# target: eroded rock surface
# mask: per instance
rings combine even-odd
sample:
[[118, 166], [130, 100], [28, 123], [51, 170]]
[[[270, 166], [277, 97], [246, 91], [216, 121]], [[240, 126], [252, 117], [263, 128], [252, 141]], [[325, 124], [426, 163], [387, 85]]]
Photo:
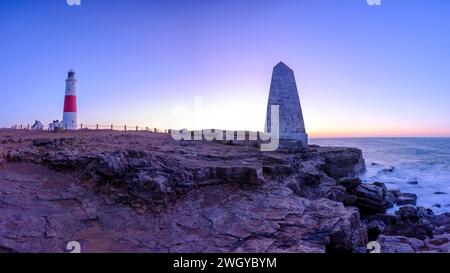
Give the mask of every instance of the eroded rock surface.
[[256, 147], [227, 145], [210, 142], [175, 142], [167, 135], [142, 132], [66, 132], [61, 134], [45, 132], [20, 132], [21, 142], [16, 141], [15, 131], [0, 131], [1, 155], [5, 163], [0, 172], [0, 250], [10, 252], [63, 252], [68, 241], [76, 240], [82, 244], [82, 251], [92, 252], [301, 252], [364, 251], [367, 240], [366, 226], [361, 222], [357, 207], [344, 207], [342, 202], [347, 196], [346, 189], [334, 180], [344, 177], [355, 178], [364, 168], [361, 151], [355, 149], [314, 147], [302, 153], [261, 153]]

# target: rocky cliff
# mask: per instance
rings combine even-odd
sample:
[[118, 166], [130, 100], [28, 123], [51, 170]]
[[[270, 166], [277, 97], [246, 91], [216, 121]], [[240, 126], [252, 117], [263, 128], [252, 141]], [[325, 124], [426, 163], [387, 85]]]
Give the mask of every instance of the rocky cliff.
[[357, 208], [344, 206], [343, 201], [348, 195], [345, 188], [335, 181], [344, 177], [354, 178], [365, 169], [360, 150], [355, 149], [311, 147], [306, 153], [262, 153], [257, 148], [210, 142], [175, 142], [166, 134], [105, 132], [68, 132], [59, 134], [47, 133], [7, 131], [0, 133], [2, 168], [0, 172], [0, 250], [17, 252], [63, 252], [68, 241], [80, 241], [84, 252], [190, 252], [291, 252], [364, 251], [368, 233]]
[[[83, 252], [364, 252], [368, 241], [379, 241], [382, 252], [448, 252], [450, 243], [450, 214], [434, 215], [431, 210], [416, 206], [416, 195], [387, 189], [382, 182], [364, 183], [356, 177], [366, 170], [361, 151], [353, 148], [337, 148], [310, 146], [308, 150], [297, 151], [261, 152], [251, 144], [233, 143], [173, 141], [168, 135], [143, 132], [108, 132], [85, 131], [58, 133], [14, 131], [0, 131], [0, 252], [64, 252], [68, 241], [80, 241]], [[395, 205], [402, 207], [393, 215], [385, 212]]]

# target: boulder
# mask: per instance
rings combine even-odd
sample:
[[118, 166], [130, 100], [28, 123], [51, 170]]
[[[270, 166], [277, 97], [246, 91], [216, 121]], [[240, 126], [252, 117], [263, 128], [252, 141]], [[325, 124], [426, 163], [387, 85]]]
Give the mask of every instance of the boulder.
[[391, 166], [386, 168], [382, 170], [381, 171], [381, 172], [386, 173], [391, 173], [395, 171], [395, 167], [393, 166]]
[[416, 238], [412, 238], [401, 236], [380, 236], [377, 241], [381, 244], [381, 253], [450, 253], [450, 234], [445, 234], [443, 235], [439, 235], [433, 238], [422, 240]]
[[381, 235], [377, 240], [381, 247], [381, 253], [414, 253], [418, 252], [425, 247], [424, 242], [416, 238], [410, 238], [402, 236], [387, 236]]
[[353, 179], [347, 178], [343, 178], [338, 181], [338, 184], [345, 187], [348, 190], [352, 190], [356, 188], [357, 187], [362, 184], [362, 182], [360, 178], [351, 178]]
[[33, 141], [33, 145], [37, 147], [45, 147], [54, 145], [54, 141], [50, 139], [34, 139]]
[[368, 240], [371, 241], [375, 241], [378, 237], [384, 230], [386, 225], [383, 221], [377, 220], [373, 220], [375, 221], [371, 221], [367, 224], [368, 236]]
[[362, 151], [358, 149], [354, 148], [348, 148], [342, 151], [338, 150], [332, 150], [324, 155], [325, 157], [325, 171], [327, 175], [337, 180], [347, 177], [350, 178], [355, 178], [366, 171], [365, 163], [362, 155]]
[[399, 193], [397, 197], [396, 204], [400, 206], [407, 205], [416, 205], [417, 201], [417, 195], [410, 193]]
[[105, 153], [100, 154], [98, 158], [98, 162], [95, 166], [95, 170], [102, 176], [107, 177], [118, 177], [123, 176], [127, 173], [128, 167], [128, 162], [126, 157], [124, 153], [117, 151], [119, 152]]
[[4, 167], [6, 162], [5, 156], [6, 158], [6, 153], [3, 151], [1, 147], [0, 148], [0, 168]]
[[423, 207], [407, 206], [403, 207], [402, 207], [397, 211], [395, 213], [400, 219], [402, 221], [406, 221], [416, 223], [418, 223], [420, 219], [427, 217], [433, 217], [434, 215], [433, 211], [431, 209], [427, 209]]
[[422, 207], [406, 206], [395, 212], [397, 217], [398, 221], [390, 225], [387, 225], [384, 231], [383, 235], [398, 236], [402, 236], [420, 239], [420, 240], [424, 240], [428, 238], [432, 238], [434, 231], [436, 228], [431, 221], [434, 216], [433, 212], [429, 209], [426, 209]]
[[355, 195], [357, 198], [354, 205], [360, 209], [361, 214], [365, 215], [369, 215], [379, 213], [385, 213], [388, 207], [388, 206], [385, 200], [386, 194], [386, 188], [378, 184], [362, 184], [349, 191], [350, 195]]
[[386, 194], [385, 200], [386, 202], [386, 207], [389, 209], [394, 207], [397, 201], [397, 197], [396, 194], [390, 191], [389, 190]]

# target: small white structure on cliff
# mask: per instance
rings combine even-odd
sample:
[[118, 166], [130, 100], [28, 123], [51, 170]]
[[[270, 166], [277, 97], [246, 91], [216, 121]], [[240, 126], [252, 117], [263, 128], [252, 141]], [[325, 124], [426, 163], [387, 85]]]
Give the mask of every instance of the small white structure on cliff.
[[308, 136], [306, 132], [298, 91], [293, 70], [283, 63], [281, 62], [274, 67], [273, 72], [267, 109], [265, 132], [271, 132], [271, 106], [279, 105], [279, 131], [280, 147], [299, 147], [308, 148]]
[[53, 122], [49, 124], [48, 130], [51, 131], [61, 131], [63, 129], [62, 124], [60, 121], [56, 120], [53, 121]]
[[39, 131], [44, 129], [44, 127], [42, 123], [40, 121], [36, 120], [34, 124], [31, 126], [31, 130]]

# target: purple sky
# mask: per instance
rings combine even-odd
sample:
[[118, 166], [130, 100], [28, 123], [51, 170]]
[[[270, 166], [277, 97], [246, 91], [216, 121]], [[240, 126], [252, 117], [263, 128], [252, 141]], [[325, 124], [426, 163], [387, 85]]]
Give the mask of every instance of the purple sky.
[[70, 7], [62, 0], [1, 0], [0, 5], [0, 127], [9, 127], [14, 124], [28, 124], [38, 119], [47, 124], [54, 119], [61, 119], [66, 73], [72, 67], [78, 74], [78, 118], [80, 123], [92, 125], [96, 123], [167, 128], [183, 127], [263, 130], [272, 67], [282, 60], [295, 71], [307, 130], [313, 136], [450, 136], [450, 5], [450, 1], [432, 0], [382, 0], [382, 6], [368, 6], [365, 0], [153, 0], [83, 0], [80, 7]]

